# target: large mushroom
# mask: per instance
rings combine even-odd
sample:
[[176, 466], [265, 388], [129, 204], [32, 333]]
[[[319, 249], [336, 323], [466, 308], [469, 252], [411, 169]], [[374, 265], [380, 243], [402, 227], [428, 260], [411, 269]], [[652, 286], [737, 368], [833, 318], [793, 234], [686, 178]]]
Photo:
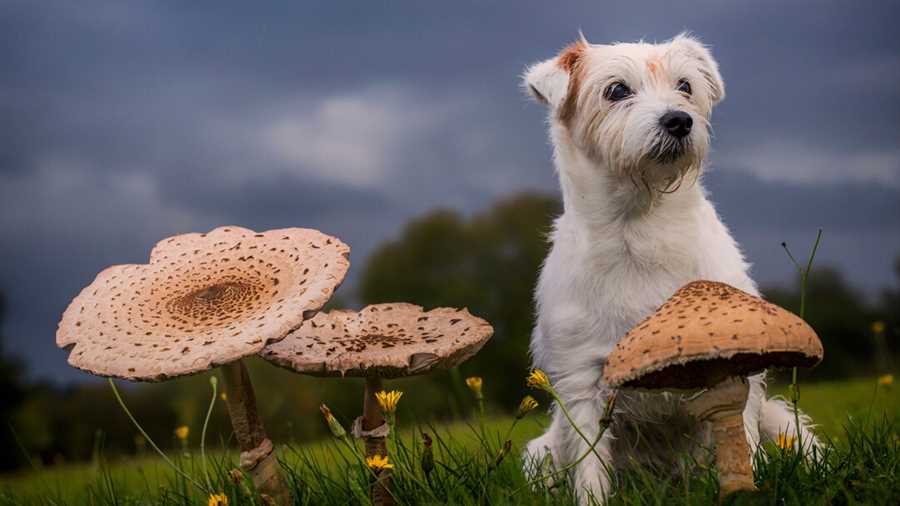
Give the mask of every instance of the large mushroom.
[[243, 358], [259, 353], [267, 344], [281, 340], [320, 310], [342, 281], [349, 266], [349, 247], [335, 238], [310, 229], [292, 228], [259, 233], [239, 227], [220, 227], [208, 233], [179, 235], [163, 240], [153, 248], [148, 264], [112, 266], [106, 269], [68, 305], [57, 330], [57, 345], [70, 351], [69, 364], [96, 375], [136, 381], [155, 381], [202, 372], [219, 366], [222, 370], [229, 414], [241, 451], [241, 466], [250, 473], [258, 490], [273, 497], [280, 504], [287, 504], [291, 499], [256, 407], [255, 396]]
[[822, 359], [823, 347], [814, 330], [799, 317], [777, 306], [723, 283], [710, 281], [695, 281], [681, 288], [653, 314], [637, 325], [623, 337], [609, 356], [603, 372], [605, 381], [614, 387], [659, 390], [692, 390], [701, 392], [688, 400], [687, 409], [700, 420], [710, 421], [716, 448], [716, 462], [719, 472], [721, 498], [736, 490], [753, 490], [751, 454], [745, 435], [742, 415], [750, 388], [744, 378], [770, 367], [812, 367]]
[[[478, 352], [494, 332], [486, 321], [472, 315], [465, 309], [439, 308], [425, 311], [420, 306], [404, 303], [371, 304], [360, 311], [338, 310], [320, 314], [305, 323], [284, 340], [266, 347], [261, 356], [273, 363], [301, 373], [317, 376], [339, 376], [362, 377], [366, 379], [363, 403], [363, 415], [354, 422], [354, 436], [364, 438], [367, 456], [386, 455], [385, 438], [389, 433], [374, 394], [382, 390], [382, 379], [418, 375], [437, 369], [450, 369], [460, 364]], [[375, 497], [378, 503], [390, 503], [389, 497]]]

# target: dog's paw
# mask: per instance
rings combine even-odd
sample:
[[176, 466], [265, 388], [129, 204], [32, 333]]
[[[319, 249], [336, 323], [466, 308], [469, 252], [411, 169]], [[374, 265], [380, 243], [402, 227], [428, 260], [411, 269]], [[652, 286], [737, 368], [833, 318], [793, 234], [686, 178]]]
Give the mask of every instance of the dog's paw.
[[558, 472], [557, 460], [551, 447], [550, 434], [548, 433], [529, 442], [524, 451], [522, 457], [525, 475], [534, 489], [540, 489], [542, 486], [552, 490], [556, 489], [565, 477], [564, 472]]

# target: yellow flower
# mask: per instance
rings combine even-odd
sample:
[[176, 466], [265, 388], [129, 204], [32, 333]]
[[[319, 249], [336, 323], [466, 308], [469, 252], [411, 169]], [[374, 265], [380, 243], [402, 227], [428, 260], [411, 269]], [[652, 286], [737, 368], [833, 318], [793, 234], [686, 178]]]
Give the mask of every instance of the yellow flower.
[[778, 438], [777, 436], [776, 444], [779, 448], [784, 449], [792, 448], [795, 438], [792, 436], [788, 436], [783, 433], [779, 433]]
[[210, 494], [208, 501], [208, 506], [228, 506], [228, 500], [227, 496], [223, 493], [217, 494]]
[[473, 377], [475, 376], [466, 378], [465, 382], [468, 387], [473, 393], [477, 401], [482, 401], [484, 398], [482, 390], [483, 381], [481, 377]]
[[894, 379], [892, 374], [887, 374], [880, 376], [878, 379], [878, 385], [881, 386], [891, 386], [893, 382]]
[[181, 441], [186, 441], [188, 437], [189, 433], [189, 427], [185, 425], [176, 428], [174, 432], [177, 439]]
[[221, 400], [223, 401], [227, 401], [227, 394], [226, 392], [222, 392], [220, 395]]
[[524, 417], [527, 413], [533, 410], [538, 407], [538, 403], [533, 397], [529, 396], [525, 396], [521, 401], [516, 414], [516, 419], [520, 419]]
[[327, 423], [330, 430], [334, 436], [338, 438], [342, 438], [346, 435], [346, 431], [340, 423], [336, 419], [333, 415], [330, 410], [325, 404], [321, 404], [319, 408], [325, 419]]
[[538, 369], [533, 369], [529, 375], [526, 380], [526, 385], [531, 388], [539, 389], [544, 390], [549, 390], [550, 386], [549, 378], [547, 376], [542, 370]]
[[875, 321], [871, 323], [870, 329], [871, 329], [872, 333], [879, 335], [884, 333], [886, 327], [884, 321]]
[[387, 392], [382, 390], [382, 391], [375, 393], [376, 399], [382, 411], [386, 414], [393, 414], [395, 411], [398, 403], [403, 393], [399, 391], [393, 391]]
[[366, 457], [366, 464], [372, 469], [377, 472], [386, 469], [392, 469], [393, 465], [389, 463], [387, 455], [383, 457], [377, 454], [370, 457]]

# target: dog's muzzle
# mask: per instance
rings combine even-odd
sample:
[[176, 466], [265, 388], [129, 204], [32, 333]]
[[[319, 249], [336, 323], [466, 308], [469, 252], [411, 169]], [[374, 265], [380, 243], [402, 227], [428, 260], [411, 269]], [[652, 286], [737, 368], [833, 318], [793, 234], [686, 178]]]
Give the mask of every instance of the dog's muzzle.
[[654, 146], [650, 155], [656, 162], [664, 164], [673, 163], [686, 153], [690, 145], [690, 134], [693, 121], [689, 114], [681, 111], [669, 111], [661, 116], [659, 122], [660, 131], [657, 142]]

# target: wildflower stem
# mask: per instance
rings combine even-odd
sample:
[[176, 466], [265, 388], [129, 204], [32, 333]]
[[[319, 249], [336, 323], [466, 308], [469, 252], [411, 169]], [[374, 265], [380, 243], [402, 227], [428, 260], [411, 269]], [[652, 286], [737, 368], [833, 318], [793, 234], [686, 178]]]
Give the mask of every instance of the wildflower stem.
[[217, 377], [213, 374], [210, 378], [210, 383], [212, 390], [212, 395], [204, 421], [201, 433], [200, 448], [203, 470], [208, 489], [213, 490], [212, 482], [209, 475], [206, 455], [205, 450], [205, 442], [207, 430], [211, 415], [217, 396]]
[[[547, 375], [541, 369], [534, 368], [526, 379], [526, 385], [533, 388], [545, 391], [555, 400], [569, 423], [580, 437], [590, 446], [592, 442], [581, 430], [577, 423], [573, 419], [569, 411], [560, 397], [553, 387]], [[600, 455], [595, 453], [599, 461], [603, 461]]]
[[[782, 246], [797, 270], [800, 278], [800, 300], [799, 317], [805, 321], [806, 298], [808, 278], [813, 264], [814, 259], [821, 241], [822, 233], [822, 229], [818, 229], [816, 238], [804, 269], [791, 253], [786, 243], [782, 242]], [[798, 403], [800, 399], [800, 394], [798, 384], [798, 369], [796, 366], [792, 368], [792, 381], [790, 389], [795, 421], [795, 427], [798, 445], [801, 451], [803, 450], [803, 443], [801, 435]]]
[[570, 413], [562, 400], [552, 387], [548, 387], [546, 390], [553, 398], [557, 403], [569, 423], [580, 437], [589, 445], [589, 450], [594, 453], [597, 458], [602, 462], [602, 457], [596, 452], [595, 447], [596, 443], [599, 442], [599, 437], [596, 442], [592, 442], [582, 431], [577, 423], [573, 419]]
[[169, 465], [176, 473], [184, 478], [204, 493], [213, 494], [211, 489], [207, 489], [201, 484], [184, 472], [173, 462], [169, 458], [156, 444], [139, 423], [127, 407], [116, 386], [112, 378], [108, 378], [108, 382], [120, 407], [128, 417], [132, 423], [151, 446], [161, 457], [167, 465]]
[[[552, 472], [530, 481], [524, 486], [514, 492], [547, 480], [565, 472], [573, 468], [579, 464], [592, 453], [596, 454], [595, 448], [602, 439], [611, 422], [617, 395], [614, 392], [608, 399], [605, 409], [599, 424], [599, 429], [594, 441], [589, 442], [589, 448], [574, 461]], [[597, 455], [604, 467], [604, 469], [606, 465], [601, 458]], [[563, 404], [558, 400], [560, 407], [565, 409]]]
[[505, 435], [501, 441], [502, 442], [510, 439], [510, 437], [513, 431], [515, 426], [516, 426], [520, 419], [521, 418], [514, 418], [513, 422], [510, 425]]
[[478, 417], [478, 421], [480, 436], [483, 443], [487, 446], [487, 437], [485, 424], [484, 413], [484, 403], [483, 399], [478, 399], [479, 412]]
[[13, 436], [15, 442], [18, 448], [23, 456], [26, 460], [30, 467], [35, 471], [39, 471], [39, 469], [32, 458], [27, 451], [22, 441], [14, 427], [11, 421], [8, 420], [7, 423], [9, 429]]

